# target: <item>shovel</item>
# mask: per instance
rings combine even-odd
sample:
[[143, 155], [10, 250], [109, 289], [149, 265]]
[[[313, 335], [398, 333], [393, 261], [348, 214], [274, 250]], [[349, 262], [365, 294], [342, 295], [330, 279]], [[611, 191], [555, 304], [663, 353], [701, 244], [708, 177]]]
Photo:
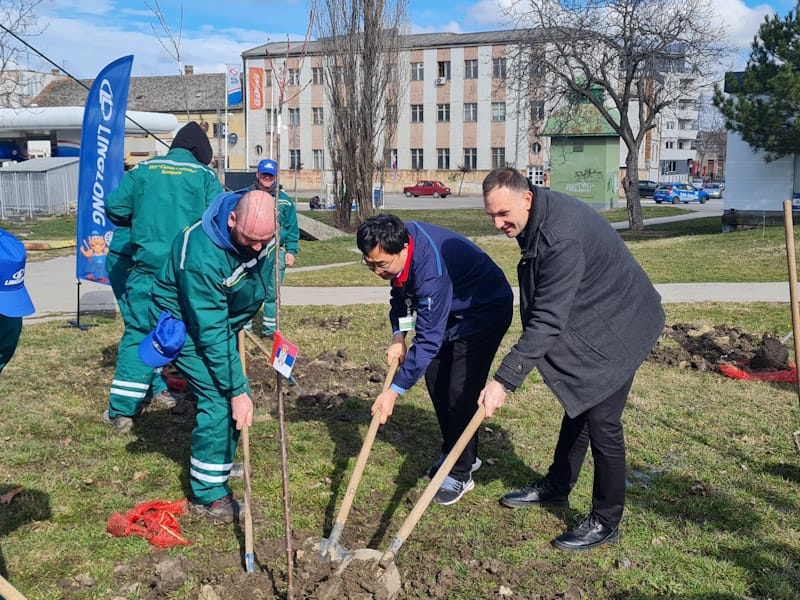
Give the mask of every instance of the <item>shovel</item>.
[[[480, 405], [475, 414], [414, 506], [392, 541], [384, 552], [372, 549], [359, 549], [344, 559], [332, 578], [326, 584], [318, 596], [321, 600], [331, 600], [342, 597], [340, 591], [346, 569], [352, 570], [359, 578], [359, 584], [372, 593], [374, 597], [383, 600], [391, 600], [398, 594], [401, 588], [400, 575], [394, 561], [399, 550], [416, 525], [455, 463], [479, 427], [485, 416], [485, 406]], [[375, 581], [365, 581], [364, 573], [370, 573]], [[354, 561], [364, 561], [361, 565]]]
[[[351, 553], [339, 544], [339, 540], [353, 503], [355, 495], [377, 432], [380, 422], [380, 412], [376, 411], [372, 418], [369, 428], [363, 443], [349, 484], [329, 537], [321, 540], [319, 544], [319, 550], [320, 558], [324, 561], [338, 562], [345, 559]], [[398, 367], [399, 362], [395, 360], [391, 364], [385, 378], [382, 391], [386, 391], [390, 386]]]

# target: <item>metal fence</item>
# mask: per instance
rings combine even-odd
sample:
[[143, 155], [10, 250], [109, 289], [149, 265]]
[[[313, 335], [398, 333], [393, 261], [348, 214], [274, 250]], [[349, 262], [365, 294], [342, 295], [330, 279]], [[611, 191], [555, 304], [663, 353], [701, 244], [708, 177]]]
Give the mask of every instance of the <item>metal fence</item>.
[[53, 157], [51, 158], [40, 158], [12, 164], [0, 168], [0, 219], [24, 215], [31, 217], [39, 215], [64, 215], [75, 209], [77, 201], [79, 157]]

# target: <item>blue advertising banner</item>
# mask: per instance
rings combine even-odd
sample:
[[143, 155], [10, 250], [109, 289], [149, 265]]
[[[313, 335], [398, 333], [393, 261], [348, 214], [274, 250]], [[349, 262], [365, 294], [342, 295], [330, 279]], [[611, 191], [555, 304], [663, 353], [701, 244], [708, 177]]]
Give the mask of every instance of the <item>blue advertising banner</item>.
[[226, 93], [227, 95], [227, 106], [234, 106], [241, 103], [243, 99], [241, 77], [238, 68], [234, 65], [227, 65]]
[[125, 117], [133, 56], [129, 55], [116, 60], [105, 67], [96, 78], [89, 92], [85, 106], [81, 134], [77, 210], [77, 237], [76, 276], [78, 280], [82, 279], [108, 284], [109, 280], [104, 263], [115, 227], [105, 216], [105, 197], [118, 186], [124, 172], [124, 153]]

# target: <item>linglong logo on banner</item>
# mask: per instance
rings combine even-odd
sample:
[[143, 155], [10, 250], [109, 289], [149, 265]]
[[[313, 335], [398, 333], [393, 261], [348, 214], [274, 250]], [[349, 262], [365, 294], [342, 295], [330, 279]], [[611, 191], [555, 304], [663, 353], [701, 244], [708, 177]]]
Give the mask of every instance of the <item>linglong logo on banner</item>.
[[239, 71], [237, 67], [233, 65], [227, 65], [227, 106], [233, 106], [242, 102], [242, 86]]
[[96, 78], [89, 92], [85, 107], [81, 135], [78, 191], [77, 230], [76, 278], [106, 283], [110, 282], [105, 267], [105, 260], [113, 233], [114, 227], [106, 218], [105, 201], [108, 194], [118, 186], [124, 172], [124, 153], [125, 115], [133, 56], [126, 56], [107, 65]]

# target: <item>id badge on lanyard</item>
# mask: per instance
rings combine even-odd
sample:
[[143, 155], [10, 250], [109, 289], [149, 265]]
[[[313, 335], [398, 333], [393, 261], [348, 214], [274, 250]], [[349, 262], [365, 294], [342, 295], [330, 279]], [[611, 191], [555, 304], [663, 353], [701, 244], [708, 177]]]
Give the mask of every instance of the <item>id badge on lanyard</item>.
[[399, 326], [399, 330], [406, 332], [411, 331], [415, 331], [417, 318], [415, 314], [413, 316], [411, 307], [412, 305], [410, 298], [406, 298], [405, 301], [407, 312], [405, 317], [400, 317], [398, 320]]

